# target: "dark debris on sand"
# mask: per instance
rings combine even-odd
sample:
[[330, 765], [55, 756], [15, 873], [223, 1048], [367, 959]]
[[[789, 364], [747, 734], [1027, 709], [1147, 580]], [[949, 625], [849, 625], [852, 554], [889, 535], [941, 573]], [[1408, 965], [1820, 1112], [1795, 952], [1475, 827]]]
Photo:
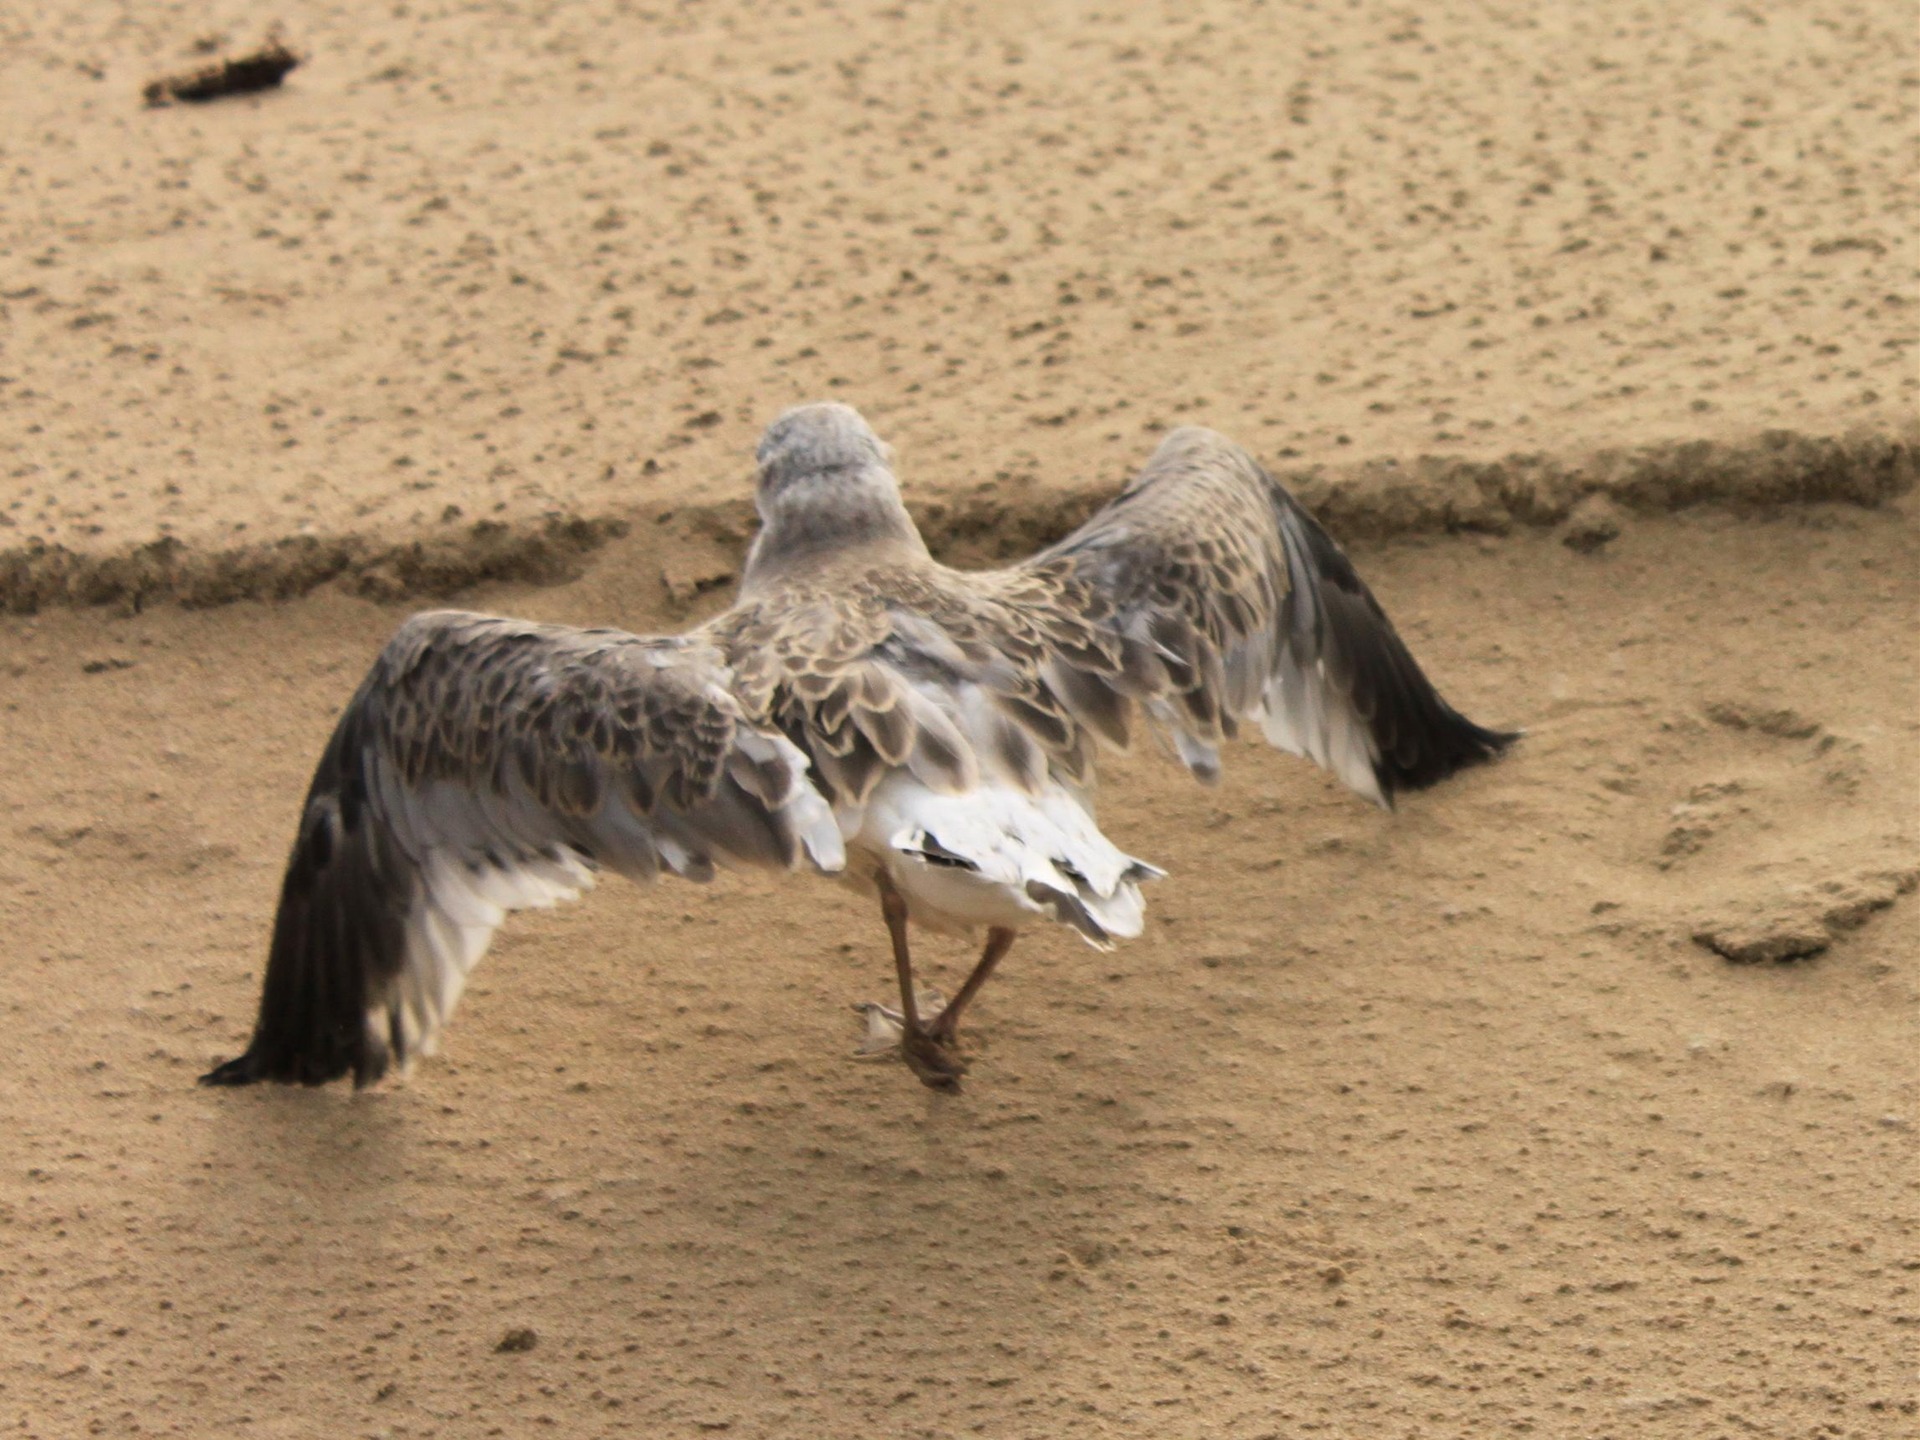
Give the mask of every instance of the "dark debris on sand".
[[229, 58], [185, 73], [149, 81], [143, 92], [147, 106], [156, 107], [178, 102], [202, 103], [223, 97], [255, 93], [278, 87], [286, 76], [302, 62], [302, 57], [276, 37], [249, 54]]

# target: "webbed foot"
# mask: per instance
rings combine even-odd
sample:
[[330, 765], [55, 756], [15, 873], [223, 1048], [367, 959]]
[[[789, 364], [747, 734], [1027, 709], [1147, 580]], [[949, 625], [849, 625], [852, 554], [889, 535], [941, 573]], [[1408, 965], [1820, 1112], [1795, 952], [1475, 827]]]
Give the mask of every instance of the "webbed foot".
[[915, 987], [915, 1004], [921, 1018], [921, 1028], [910, 1034], [901, 1010], [873, 1001], [858, 1003], [853, 1008], [864, 1017], [866, 1030], [854, 1053], [859, 1059], [881, 1059], [899, 1055], [929, 1088], [954, 1090], [967, 1067], [948, 1028], [936, 1023], [948, 1004], [939, 991]]

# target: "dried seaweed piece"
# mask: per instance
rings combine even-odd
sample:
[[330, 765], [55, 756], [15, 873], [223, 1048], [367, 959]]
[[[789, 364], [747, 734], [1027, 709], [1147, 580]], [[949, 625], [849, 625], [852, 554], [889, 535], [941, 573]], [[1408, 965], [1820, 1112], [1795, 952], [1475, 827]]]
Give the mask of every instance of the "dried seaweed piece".
[[251, 54], [235, 57], [187, 73], [156, 79], [144, 86], [144, 99], [150, 107], [164, 106], [173, 102], [202, 103], [228, 96], [254, 93], [278, 87], [286, 75], [303, 62], [301, 56], [275, 37]]

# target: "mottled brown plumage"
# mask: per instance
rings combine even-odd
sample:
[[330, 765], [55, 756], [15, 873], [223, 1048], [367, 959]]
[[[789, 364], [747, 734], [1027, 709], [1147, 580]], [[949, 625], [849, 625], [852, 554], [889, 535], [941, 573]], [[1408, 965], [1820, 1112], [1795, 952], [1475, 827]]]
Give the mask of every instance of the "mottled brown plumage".
[[504, 911], [569, 898], [605, 867], [644, 881], [664, 869], [702, 881], [721, 863], [779, 869], [840, 865], [844, 853], [830, 810], [806, 780], [806, 760], [788, 744], [747, 721], [719, 651], [692, 638], [643, 639], [615, 630], [582, 630], [453, 612], [432, 612], [410, 618], [383, 650], [340, 721], [316, 771], [283, 887], [255, 1035], [247, 1053], [208, 1074], [212, 1084], [272, 1079], [319, 1083], [350, 1072], [363, 1085], [432, 1044]]
[[[1251, 720], [1276, 744], [1313, 759], [1379, 804], [1498, 752], [1512, 737], [1476, 727], [1438, 697], [1337, 545], [1246, 452], [1206, 430], [1175, 431], [1123, 494], [1072, 535], [1021, 566], [974, 574], [934, 563], [901, 503], [885, 448], [852, 409], [818, 404], [782, 415], [760, 444], [760, 530], [734, 607], [682, 638], [647, 638], [443, 612], [410, 619], [377, 660], [321, 759], [287, 873], [253, 1045], [208, 1081], [369, 1079], [431, 1044], [504, 912], [573, 894], [599, 867], [649, 879], [661, 869], [704, 880], [716, 863], [836, 871], [880, 895], [900, 974], [904, 1052], [928, 1084], [954, 1083], [956, 1017], [1025, 922], [1052, 917], [1102, 946], [1140, 930], [1140, 882], [1158, 873], [1099, 834], [1087, 802], [1100, 746], [1126, 747], [1146, 720], [1203, 781], [1218, 777], [1218, 747]], [[988, 955], [955, 1002], [937, 1017], [917, 1015], [905, 934], [908, 919], [940, 929], [988, 929]]]

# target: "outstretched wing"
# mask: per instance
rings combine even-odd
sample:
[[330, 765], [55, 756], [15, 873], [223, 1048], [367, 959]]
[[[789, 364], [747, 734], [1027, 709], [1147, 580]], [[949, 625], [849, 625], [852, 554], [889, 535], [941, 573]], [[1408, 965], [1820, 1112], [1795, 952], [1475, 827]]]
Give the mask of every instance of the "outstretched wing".
[[1186, 765], [1204, 781], [1218, 777], [1218, 746], [1244, 722], [1258, 723], [1272, 744], [1314, 761], [1384, 807], [1399, 790], [1420, 788], [1499, 753], [1516, 737], [1475, 725], [1441, 699], [1344, 553], [1292, 496], [1242, 449], [1214, 432], [1186, 427], [1169, 435], [1136, 480], [1080, 529], [1001, 579], [1001, 588], [1031, 614], [1091, 619], [1111, 643], [1057, 649], [1048, 674], [1051, 689], [1082, 724], [1124, 744], [1129, 707], [1136, 702], [1169, 734]]
[[214, 1085], [270, 1080], [319, 1084], [351, 1072], [358, 1086], [430, 1049], [505, 912], [574, 897], [602, 866], [642, 880], [665, 870], [701, 881], [716, 865], [839, 870], [845, 857], [830, 807], [809, 781], [806, 758], [784, 737], [749, 723], [727, 686], [729, 674], [716, 650], [697, 640], [640, 638], [614, 630], [580, 630], [448, 611], [413, 616], [389, 642], [344, 713], [316, 769], [284, 880], [256, 1027], [248, 1051], [202, 1077]]

